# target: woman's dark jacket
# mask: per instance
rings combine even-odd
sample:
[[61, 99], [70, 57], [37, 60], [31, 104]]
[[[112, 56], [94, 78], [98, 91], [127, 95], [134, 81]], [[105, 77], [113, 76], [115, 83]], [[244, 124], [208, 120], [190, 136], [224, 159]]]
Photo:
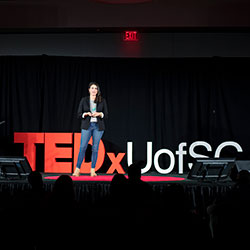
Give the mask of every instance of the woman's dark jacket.
[[[81, 120], [81, 129], [85, 129], [86, 130], [89, 128], [91, 116], [85, 116], [85, 118], [82, 118], [83, 113], [88, 112], [90, 112], [90, 97], [88, 96], [82, 98], [79, 105], [77, 115], [78, 113], [78, 118], [82, 119]], [[102, 100], [102, 101], [98, 103], [97, 104], [96, 112], [101, 112], [105, 115], [104, 116], [103, 118], [99, 117], [97, 117], [98, 124], [99, 126], [99, 130], [101, 131], [105, 130], [105, 126], [104, 119], [105, 121], [108, 117], [108, 110], [106, 101], [103, 97]]]

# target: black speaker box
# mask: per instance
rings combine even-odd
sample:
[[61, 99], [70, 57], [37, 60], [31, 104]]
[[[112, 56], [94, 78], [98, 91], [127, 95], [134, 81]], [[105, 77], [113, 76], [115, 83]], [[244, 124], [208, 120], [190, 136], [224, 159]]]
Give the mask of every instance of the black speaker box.
[[237, 179], [238, 173], [242, 171], [242, 170], [246, 170], [246, 171], [250, 172], [250, 160], [236, 160], [235, 165], [231, 171], [231, 178], [233, 181], [237, 181]]
[[231, 176], [230, 178], [232, 168], [235, 166], [235, 159], [233, 158], [197, 158], [192, 168], [189, 173], [187, 178], [189, 179], [205, 181], [227, 181], [231, 180]]
[[28, 161], [26, 158], [27, 157], [0, 157], [0, 178], [3, 179], [26, 179], [32, 170]]

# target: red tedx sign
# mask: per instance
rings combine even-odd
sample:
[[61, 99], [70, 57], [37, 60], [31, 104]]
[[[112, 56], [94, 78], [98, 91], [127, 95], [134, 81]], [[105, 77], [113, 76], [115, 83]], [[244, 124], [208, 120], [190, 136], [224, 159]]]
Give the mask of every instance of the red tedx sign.
[[[32, 133], [14, 132], [14, 143], [22, 143], [24, 146], [24, 155], [30, 163], [32, 170], [36, 170], [36, 144], [44, 144], [44, 173], [72, 173], [75, 168], [78, 156], [80, 144], [80, 140], [81, 134], [79, 133]], [[106, 153], [112, 163], [110, 167], [107, 171], [107, 173], [114, 173], [115, 170], [119, 173], [125, 173], [120, 163], [126, 153], [118, 153], [116, 157], [114, 153]], [[96, 165], [95, 170], [98, 170], [102, 165], [104, 161], [105, 155], [105, 148], [103, 143], [101, 139], [99, 146], [98, 156]], [[85, 159], [81, 166], [81, 173], [89, 173], [91, 166], [91, 162], [85, 162]], [[64, 158], [73, 159], [73, 169], [72, 166], [72, 162], [58, 162], [56, 158]], [[73, 147], [57, 147], [61, 144], [72, 144]], [[92, 137], [89, 142], [92, 146]]]

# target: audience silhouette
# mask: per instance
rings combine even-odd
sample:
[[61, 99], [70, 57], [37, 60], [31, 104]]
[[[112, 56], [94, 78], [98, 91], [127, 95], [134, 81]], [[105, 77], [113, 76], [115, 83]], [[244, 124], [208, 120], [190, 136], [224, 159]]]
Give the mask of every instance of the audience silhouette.
[[118, 205], [124, 206], [127, 204], [128, 196], [128, 181], [124, 174], [115, 174], [113, 178], [112, 179], [110, 186], [110, 190], [111, 198], [112, 202]]
[[51, 248], [49, 249], [60, 249], [65, 247], [69, 248], [72, 247], [72, 248], [76, 247], [76, 242], [72, 239], [74, 238], [75, 230], [77, 230], [77, 226], [78, 214], [77, 203], [75, 199], [75, 194], [73, 182], [69, 175], [61, 175], [55, 182], [52, 191], [49, 195], [46, 202], [45, 207], [45, 221], [47, 221], [46, 232], [46, 239], [43, 240], [40, 247], [43, 249]]
[[235, 184], [230, 191], [226, 192], [224, 196], [219, 199], [216, 199], [207, 209], [208, 213], [210, 217], [210, 227], [213, 239], [217, 243], [223, 243], [223, 244], [236, 242], [235, 241], [240, 239], [241, 243], [248, 240], [248, 235], [249, 233], [248, 226], [250, 222], [250, 213], [249, 215], [250, 208], [250, 173], [246, 170], [241, 170], [237, 175]]
[[147, 202], [148, 203], [151, 202], [152, 196], [152, 190], [151, 186], [147, 183], [141, 180], [141, 169], [146, 166], [144, 161], [137, 161], [129, 166], [128, 171], [128, 189], [130, 201], [134, 204], [141, 206], [145, 206]]
[[66, 175], [61, 175], [55, 182], [49, 201], [49, 207], [50, 205], [52, 209], [59, 209], [59, 211], [63, 213], [69, 209], [73, 209], [74, 208], [76, 204], [75, 197], [73, 182], [70, 176]]
[[[17, 242], [11, 242], [10, 246], [18, 245], [27, 249], [56, 249], [68, 246], [72, 249], [77, 248], [88, 241], [95, 242], [95, 246], [108, 246], [111, 239], [126, 240], [126, 244], [146, 248], [150, 243], [157, 247], [164, 246], [166, 239], [174, 241], [181, 239], [186, 240], [194, 238], [208, 242], [221, 243], [228, 239], [247, 239], [248, 233], [247, 227], [250, 222], [250, 175], [248, 171], [240, 171], [235, 178], [236, 184], [223, 196], [218, 198], [207, 209], [207, 216], [194, 209], [183, 186], [178, 184], [165, 184], [160, 191], [153, 189], [154, 185], [141, 181], [141, 170], [146, 164], [142, 161], [137, 161], [128, 167], [128, 176], [121, 174], [114, 174], [110, 186], [110, 195], [89, 204], [76, 202], [75, 187], [70, 175], [61, 175], [54, 183], [51, 192], [45, 191], [42, 175], [36, 171], [32, 171], [28, 177], [30, 189], [15, 194], [11, 199], [4, 197], [2, 191], [0, 198], [7, 203], [0, 206], [1, 212], [6, 215], [2, 222], [2, 227], [5, 231], [3, 240], [11, 239], [6, 232], [11, 231], [11, 225], [16, 225], [14, 233]], [[83, 235], [81, 240], [75, 239], [76, 231], [80, 228], [78, 234]], [[15, 212], [23, 216], [13, 217]], [[210, 222], [211, 233], [208, 231]], [[29, 237], [27, 241], [22, 240], [27, 238], [27, 233]], [[41, 230], [46, 230], [45, 235]]]

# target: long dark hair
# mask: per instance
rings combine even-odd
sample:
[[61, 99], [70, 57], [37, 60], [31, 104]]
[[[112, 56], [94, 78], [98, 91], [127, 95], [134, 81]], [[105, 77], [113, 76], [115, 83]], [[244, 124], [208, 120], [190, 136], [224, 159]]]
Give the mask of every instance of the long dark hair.
[[97, 89], [98, 91], [94, 102], [96, 103], [100, 103], [102, 100], [100, 87], [98, 83], [96, 82], [90, 82], [89, 85], [88, 90], [92, 85], [96, 85], [97, 87]]

